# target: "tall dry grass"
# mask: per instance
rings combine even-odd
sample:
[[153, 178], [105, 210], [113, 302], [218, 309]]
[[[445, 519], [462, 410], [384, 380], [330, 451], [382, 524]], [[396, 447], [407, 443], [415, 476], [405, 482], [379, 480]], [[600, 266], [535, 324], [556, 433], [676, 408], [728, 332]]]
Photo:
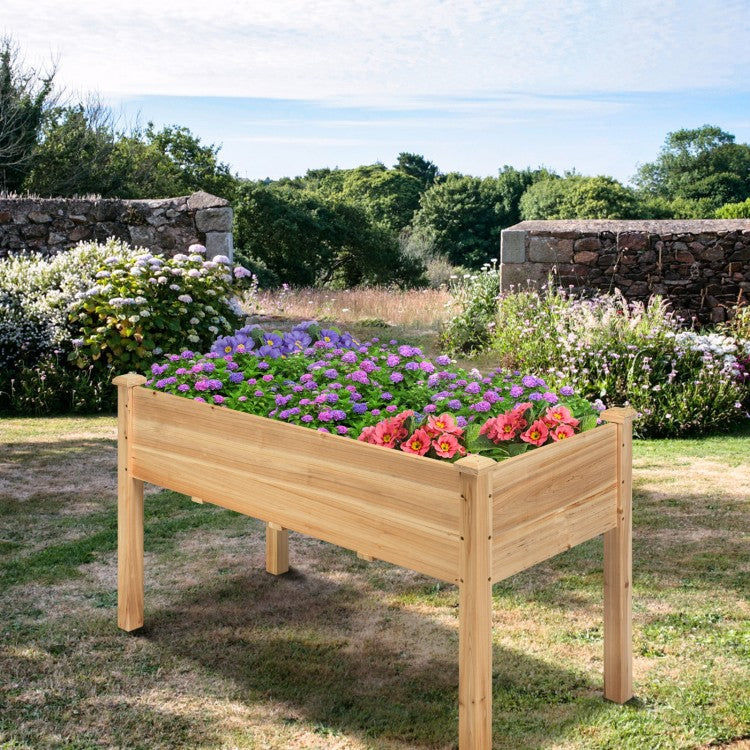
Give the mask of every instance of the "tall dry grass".
[[330, 290], [310, 288], [295, 288], [285, 287], [277, 290], [260, 292], [254, 301], [260, 315], [326, 320], [330, 320], [343, 324], [360, 324], [381, 321], [392, 326], [435, 329], [452, 317], [452, 297], [446, 289], [402, 290], [379, 287], [357, 288], [345, 290]]

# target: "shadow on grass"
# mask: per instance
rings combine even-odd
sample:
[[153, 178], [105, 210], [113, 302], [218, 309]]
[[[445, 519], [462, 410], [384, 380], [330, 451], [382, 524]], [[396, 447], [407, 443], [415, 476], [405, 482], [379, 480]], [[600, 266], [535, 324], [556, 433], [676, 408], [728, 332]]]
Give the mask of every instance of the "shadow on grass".
[[[406, 748], [456, 747], [457, 727], [457, 630], [436, 624], [433, 619], [399, 609], [397, 614], [347, 585], [292, 571], [279, 579], [260, 571], [237, 577], [179, 600], [174, 607], [147, 617], [147, 626], [138, 634], [171, 655], [186, 658], [237, 686], [239, 700], [255, 703], [273, 701], [288, 707], [284, 721], [293, 724], [301, 719], [336, 733], [356, 734], [371, 742], [403, 742]], [[523, 748], [547, 747], [553, 737], [562, 737], [570, 726], [587, 720], [605, 707], [599, 688], [582, 675], [515, 651], [494, 647], [494, 747]], [[364, 611], [371, 624], [361, 628]]]

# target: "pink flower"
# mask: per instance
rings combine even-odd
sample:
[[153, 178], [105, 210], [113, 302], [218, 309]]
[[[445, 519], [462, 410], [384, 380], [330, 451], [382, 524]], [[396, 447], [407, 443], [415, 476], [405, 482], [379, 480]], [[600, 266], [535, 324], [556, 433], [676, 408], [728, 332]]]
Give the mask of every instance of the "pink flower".
[[544, 421], [550, 428], [556, 424], [566, 424], [574, 428], [579, 425], [579, 420], [575, 419], [567, 407], [560, 405], [549, 407], [544, 416]]
[[371, 443], [375, 443], [374, 432], [375, 434], [375, 426], [368, 426], [363, 428], [360, 434], [357, 439], [364, 442]]
[[430, 416], [424, 429], [432, 438], [436, 437], [442, 433], [449, 433], [459, 436], [464, 432], [456, 423], [455, 419], [450, 413], [445, 413], [438, 416]]
[[554, 441], [559, 441], [574, 436], [574, 428], [567, 424], [558, 424], [550, 427], [550, 435]]
[[525, 432], [521, 433], [520, 437], [523, 441], [533, 445], [540, 446], [545, 443], [549, 435], [549, 430], [546, 424], [541, 420], [536, 420]]
[[390, 448], [394, 448], [399, 440], [406, 436], [406, 431], [398, 420], [398, 418], [392, 418], [381, 421], [375, 426], [373, 436], [375, 444]]
[[401, 445], [401, 449], [406, 452], [419, 455], [423, 455], [427, 453], [431, 446], [430, 437], [424, 429], [419, 428], [406, 440]]
[[485, 435], [494, 442], [510, 440], [516, 437], [516, 432], [518, 428], [518, 424], [517, 417], [512, 412], [508, 412], [497, 417], [487, 420], [480, 429], [480, 433]]
[[432, 444], [438, 456], [442, 458], [451, 458], [457, 453], [460, 455], [465, 455], [466, 449], [460, 445], [456, 435], [448, 432], [443, 432], [437, 439], [433, 440]]

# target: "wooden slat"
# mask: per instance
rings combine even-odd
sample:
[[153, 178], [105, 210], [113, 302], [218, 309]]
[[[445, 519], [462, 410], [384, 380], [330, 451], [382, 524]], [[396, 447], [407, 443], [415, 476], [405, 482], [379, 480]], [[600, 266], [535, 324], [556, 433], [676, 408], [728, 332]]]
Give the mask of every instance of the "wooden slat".
[[458, 579], [459, 473], [454, 465], [432, 462], [300, 428], [138, 388], [134, 393], [138, 417], [134, 426], [133, 467], [139, 478], [339, 545], [452, 582]]
[[493, 581], [497, 582], [587, 540], [595, 537], [615, 527], [617, 522], [617, 491], [614, 485], [604, 491], [503, 531], [495, 531], [493, 535]]
[[596, 494], [615, 484], [617, 467], [616, 430], [615, 425], [604, 425], [595, 429], [499, 463], [493, 471], [493, 487], [494, 507], [493, 524], [495, 534], [568, 505], [584, 497]]

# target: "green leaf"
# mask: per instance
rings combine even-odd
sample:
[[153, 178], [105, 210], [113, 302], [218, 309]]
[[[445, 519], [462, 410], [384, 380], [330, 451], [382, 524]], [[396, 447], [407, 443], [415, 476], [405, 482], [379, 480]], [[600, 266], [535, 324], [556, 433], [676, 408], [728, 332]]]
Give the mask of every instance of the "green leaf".
[[580, 425], [580, 431], [583, 432], [592, 429], [597, 426], [598, 419], [598, 415], [593, 414], [589, 414], [581, 420]]

